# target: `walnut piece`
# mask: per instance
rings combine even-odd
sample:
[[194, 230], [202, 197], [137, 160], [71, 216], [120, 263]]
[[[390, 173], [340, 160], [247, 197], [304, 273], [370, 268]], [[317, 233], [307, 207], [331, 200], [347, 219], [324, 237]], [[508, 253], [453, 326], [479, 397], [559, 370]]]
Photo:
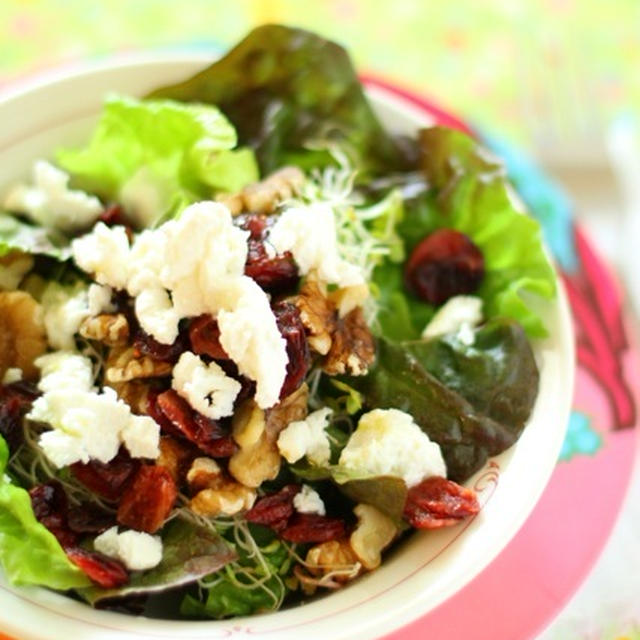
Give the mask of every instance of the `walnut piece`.
[[304, 174], [298, 167], [284, 167], [261, 181], [246, 186], [240, 192], [233, 194], [221, 194], [217, 196], [216, 200], [226, 205], [234, 216], [246, 211], [261, 214], [269, 214], [273, 212], [278, 204], [298, 193], [305, 180]]
[[143, 378], [162, 377], [170, 375], [172, 371], [172, 366], [170, 363], [158, 361], [148, 356], [136, 357], [133, 347], [121, 348], [123, 347], [116, 347], [111, 349], [107, 360], [106, 367], [105, 378], [108, 383], [116, 383], [127, 382], [136, 379]]
[[232, 436], [240, 448], [229, 458], [229, 472], [238, 481], [248, 487], [257, 488], [266, 480], [272, 480], [279, 474], [281, 459], [275, 440], [268, 435], [266, 429], [266, 420], [264, 411], [257, 406], [254, 400], [250, 399], [245, 401], [235, 412], [232, 424]]
[[326, 297], [324, 289], [314, 277], [307, 277], [299, 293], [293, 300], [300, 313], [300, 318], [308, 333], [308, 342], [311, 348], [321, 355], [325, 355], [329, 352], [332, 342], [332, 334], [336, 328], [336, 305]]
[[47, 342], [42, 308], [31, 295], [22, 291], [13, 291], [9, 292], [0, 292], [0, 381], [4, 378], [7, 368], [18, 368], [22, 370], [25, 379], [32, 380], [38, 378], [39, 372], [33, 361], [45, 352], [47, 347]]
[[368, 570], [373, 570], [381, 564], [381, 552], [392, 542], [398, 531], [392, 520], [372, 506], [365, 504], [358, 504], [353, 510], [358, 519], [358, 524], [351, 536], [349, 541], [351, 548], [362, 564]]
[[308, 570], [315, 575], [326, 575], [333, 572], [336, 572], [334, 579], [339, 582], [346, 582], [354, 577], [361, 571], [360, 563], [348, 540], [343, 539], [339, 540], [333, 540], [319, 544], [311, 548], [308, 552], [305, 560]]
[[338, 375], [347, 374], [357, 376], [366, 374], [369, 366], [375, 361], [375, 341], [366, 323], [361, 306], [350, 311], [344, 318], [338, 320], [337, 327], [332, 336], [332, 345], [323, 363], [323, 370], [329, 375]]
[[265, 429], [267, 437], [270, 441], [276, 442], [279, 434], [284, 429], [292, 422], [303, 420], [308, 415], [308, 409], [307, 405], [308, 401], [309, 389], [305, 382], [298, 389], [270, 409], [266, 411], [266, 418]]
[[193, 456], [193, 449], [184, 443], [170, 436], [163, 435], [160, 439], [159, 447], [160, 449], [160, 454], [156, 461], [156, 465], [165, 467], [169, 471], [177, 486], [180, 486], [185, 478]]
[[100, 341], [109, 346], [119, 346], [127, 344], [129, 337], [129, 325], [126, 316], [121, 313], [116, 314], [102, 314], [84, 319], [79, 328], [80, 335], [88, 339]]
[[251, 508], [256, 498], [255, 491], [227, 477], [213, 459], [200, 457], [194, 460], [187, 476], [187, 481], [194, 496], [189, 503], [190, 508], [197, 514], [209, 517], [224, 515], [230, 516]]
[[133, 414], [138, 415], [148, 415], [148, 402], [149, 386], [146, 382], [137, 380], [127, 382], [106, 384], [115, 390], [119, 398], [128, 404]]

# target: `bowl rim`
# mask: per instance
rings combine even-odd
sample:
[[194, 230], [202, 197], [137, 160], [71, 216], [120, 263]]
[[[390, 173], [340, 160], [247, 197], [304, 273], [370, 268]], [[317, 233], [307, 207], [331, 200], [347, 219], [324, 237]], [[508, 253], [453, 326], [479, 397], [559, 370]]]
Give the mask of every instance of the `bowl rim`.
[[[99, 60], [85, 61], [47, 70], [32, 77], [12, 83], [9, 87], [0, 87], [0, 110], [61, 83], [81, 81], [101, 73], [127, 72], [133, 69], [184, 65], [194, 71], [211, 62], [217, 57], [215, 52], [156, 52], [150, 51], [112, 55]], [[454, 585], [449, 593], [445, 593], [434, 603], [421, 602], [419, 593], [393, 610], [393, 621], [388, 614], [361, 624], [362, 638], [373, 638], [398, 629], [429, 612], [474, 579], [499, 554], [518, 531], [535, 506], [548, 482], [557, 460], [566, 427], [571, 406], [572, 393], [566, 393], [561, 404], [564, 423], [550, 449], [548, 458], [543, 462], [538, 484], [530, 494], [530, 502], [509, 523], [509, 528], [502, 545], [485, 556], [474, 567], [472, 573], [462, 584]], [[571, 315], [567, 297], [561, 279], [557, 276], [557, 297], [553, 304], [557, 311], [559, 326], [558, 336], [563, 349], [562, 365], [569, 378], [566, 388], [573, 389], [575, 368], [575, 350]], [[395, 94], [386, 86], [377, 85], [374, 78], [364, 82], [368, 93], [375, 105], [376, 109], [385, 108], [415, 123], [425, 119], [427, 111], [399, 95]], [[211, 630], [222, 627], [235, 629], [237, 633], [271, 633], [267, 631], [250, 631], [257, 619], [271, 618], [279, 613], [265, 615], [235, 618], [223, 623], [219, 621], [155, 621], [176, 629], [185, 625], [209, 626]], [[110, 612], [106, 615], [128, 619], [132, 617]], [[350, 629], [347, 635], [337, 637], [353, 637]], [[58, 598], [68, 599], [55, 593]], [[44, 590], [35, 588], [31, 592]], [[313, 625], [313, 620], [305, 623]]]

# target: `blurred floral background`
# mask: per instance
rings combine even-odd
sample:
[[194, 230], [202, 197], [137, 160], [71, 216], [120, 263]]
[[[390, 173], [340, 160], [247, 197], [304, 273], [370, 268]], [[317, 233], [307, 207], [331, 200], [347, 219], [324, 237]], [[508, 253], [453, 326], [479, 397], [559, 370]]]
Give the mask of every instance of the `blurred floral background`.
[[640, 2], [633, 0], [493, 0], [428, 3], [421, 0], [370, 1], [362, 0], [237, 0], [228, 3], [217, 0], [112, 0], [100, 2], [81, 0], [1, 0], [0, 5], [0, 82], [6, 82], [17, 76], [79, 58], [104, 56], [114, 51], [163, 48], [223, 49], [234, 42], [256, 23], [284, 21], [317, 30], [347, 44], [360, 68], [397, 80], [422, 91], [443, 104], [526, 144], [532, 142], [531, 120], [538, 114], [547, 114], [552, 131], [560, 135], [578, 125], [586, 129], [640, 105], [640, 82], [636, 82], [640, 61]]
[[[527, 151], [569, 191], [579, 218], [601, 251], [616, 265], [640, 311], [640, 260], [636, 246], [640, 230], [640, 0], [456, 0], [452, 2], [428, 2], [421, 0], [151, 0], [0, 0], [0, 89], [38, 72], [77, 61], [96, 60], [117, 53], [142, 50], [220, 52], [237, 41], [253, 26], [267, 22], [283, 22], [313, 29], [348, 46], [360, 70], [397, 83], [423, 94], [486, 131]], [[640, 638], [636, 624], [638, 580], [631, 577], [617, 548], [637, 542], [639, 507], [629, 510], [592, 578], [565, 614], [545, 633], [544, 640], [596, 639], [620, 640]], [[640, 482], [635, 482], [635, 501], [640, 505]]]

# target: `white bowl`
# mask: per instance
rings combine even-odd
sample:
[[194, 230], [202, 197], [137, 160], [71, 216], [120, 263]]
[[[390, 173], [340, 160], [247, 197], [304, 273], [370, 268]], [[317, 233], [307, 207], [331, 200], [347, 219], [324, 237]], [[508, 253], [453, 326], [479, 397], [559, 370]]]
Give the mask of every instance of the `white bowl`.
[[[265, 637], [279, 640], [316, 639], [376, 638], [402, 626], [432, 610], [472, 580], [511, 540], [535, 505], [550, 476], [562, 444], [569, 413], [573, 387], [574, 353], [570, 311], [561, 286], [557, 300], [540, 307], [551, 337], [534, 344], [541, 375], [539, 395], [530, 422], [516, 446], [491, 461], [467, 483], [477, 489], [483, 506], [479, 516], [458, 526], [444, 530], [418, 533], [394, 550], [382, 567], [341, 591], [277, 613], [220, 621], [203, 622], [154, 620], [94, 610], [78, 602], [41, 588], [12, 588], [0, 577], [0, 629], [21, 639], [56, 640], [65, 637], [80, 637], [86, 640], [129, 638], [191, 638]], [[82, 143], [87, 137], [106, 92], [113, 91], [139, 96], [158, 86], [181, 80], [206, 65], [211, 58], [192, 56], [165, 56], [116, 58], [102, 65], [64, 70], [0, 96], [0, 187], [27, 175], [34, 159], [51, 156], [55, 147]], [[429, 122], [427, 114], [389, 93], [373, 88], [369, 93], [374, 106], [388, 129], [408, 134]]]

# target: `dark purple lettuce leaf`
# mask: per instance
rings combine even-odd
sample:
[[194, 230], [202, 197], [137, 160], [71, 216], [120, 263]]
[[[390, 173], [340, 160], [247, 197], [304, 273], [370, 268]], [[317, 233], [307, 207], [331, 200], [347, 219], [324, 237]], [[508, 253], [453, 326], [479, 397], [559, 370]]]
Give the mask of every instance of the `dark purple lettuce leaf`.
[[236, 558], [236, 554], [223, 539], [208, 528], [201, 527], [184, 520], [177, 519], [166, 525], [166, 531], [163, 535], [163, 559], [158, 566], [148, 571], [132, 574], [130, 582], [121, 588], [107, 590], [94, 587], [78, 590], [79, 595], [93, 606], [109, 601], [136, 596], [142, 596], [155, 594], [194, 582], [200, 578], [217, 571]]
[[278, 25], [264, 25], [255, 29], [217, 62], [184, 82], [155, 90], [149, 97], [215, 104], [223, 110], [237, 129], [240, 145], [249, 145], [256, 151], [262, 172], [267, 173], [292, 162], [304, 168], [316, 167], [327, 162], [328, 154], [308, 151], [320, 141], [338, 142], [342, 151], [347, 153], [361, 174], [378, 174], [394, 170], [403, 170], [418, 163], [417, 145], [390, 136], [380, 124], [366, 98], [348, 54], [341, 46], [305, 30]]
[[532, 410], [538, 390], [539, 375], [530, 346], [521, 327], [513, 321], [496, 320], [477, 330], [475, 347], [468, 347], [450, 336], [427, 342], [391, 343], [382, 338], [378, 341], [377, 360], [366, 377], [345, 378], [346, 383], [362, 393], [366, 408], [396, 408], [409, 413], [430, 438], [440, 445], [447, 465], [448, 477], [457, 482], [463, 482], [484, 465], [488, 457], [501, 453], [517, 441]]

